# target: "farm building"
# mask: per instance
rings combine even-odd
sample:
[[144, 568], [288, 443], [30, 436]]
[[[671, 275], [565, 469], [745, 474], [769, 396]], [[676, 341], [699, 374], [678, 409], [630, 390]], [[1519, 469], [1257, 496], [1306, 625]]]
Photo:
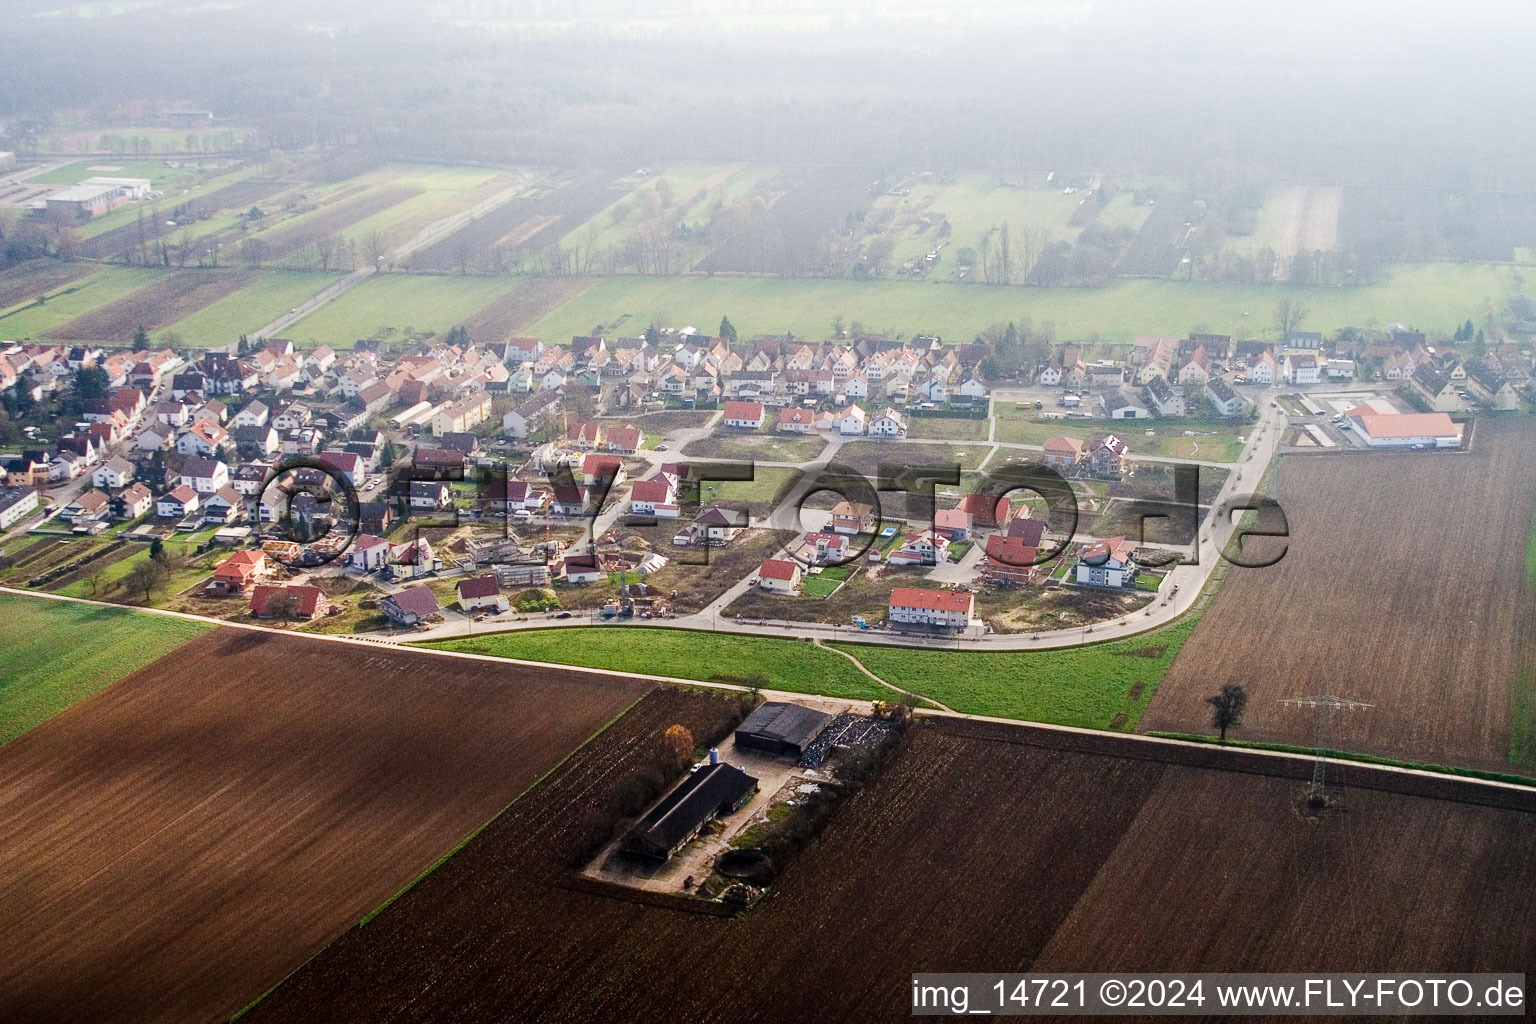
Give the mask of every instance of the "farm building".
[[690, 774], [639, 820], [623, 842], [624, 850], [632, 855], [659, 862], [666, 861], [697, 834], [711, 820], [734, 811], [745, 805], [758, 788], [758, 780], [735, 767], [724, 763], [712, 763]]
[[1436, 448], [1460, 448], [1463, 428], [1443, 412], [1403, 414], [1382, 414], [1368, 406], [1356, 406], [1346, 412], [1346, 420], [1350, 428], [1370, 447], [1411, 447], [1417, 445]]
[[414, 626], [441, 614], [441, 609], [435, 596], [427, 587], [419, 585], [406, 588], [396, 593], [387, 595], [379, 601], [380, 608], [389, 620], [398, 625], [408, 627]]
[[738, 747], [778, 755], [785, 755], [798, 758], [803, 751], [832, 721], [832, 716], [797, 704], [770, 701], [761, 705], [736, 728], [733, 739]]
[[969, 626], [974, 602], [973, 595], [968, 592], [955, 590], [938, 590], [898, 587], [891, 592], [887, 613], [893, 625], [914, 625], [935, 627], [945, 629], [963, 629]]
[[779, 593], [793, 593], [800, 582], [801, 573], [799, 564], [793, 560], [768, 558], [762, 561], [759, 571], [759, 585], [762, 590]]

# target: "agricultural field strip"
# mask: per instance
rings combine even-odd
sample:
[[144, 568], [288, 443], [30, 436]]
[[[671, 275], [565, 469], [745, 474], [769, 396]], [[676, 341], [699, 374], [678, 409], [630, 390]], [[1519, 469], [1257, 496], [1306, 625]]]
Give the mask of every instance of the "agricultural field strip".
[[[168, 671], [150, 664], [46, 729], [38, 729], [1, 752], [7, 768], [0, 841], [20, 873], [10, 881], [8, 934], [1, 937], [0, 1018], [34, 1020], [175, 1021], [227, 1015], [326, 943], [490, 818], [650, 689], [648, 682], [611, 676], [601, 681], [564, 672], [459, 671], [416, 652], [377, 647], [355, 659], [338, 648], [310, 648], [290, 636], [224, 629], [207, 632], [172, 654]], [[312, 675], [273, 672], [302, 658]], [[345, 673], [349, 664], [366, 677], [366, 695]]]
[[[1520, 819], [1533, 806], [1530, 792], [1496, 794], [1454, 782], [1384, 777], [1411, 792], [1352, 788], [1346, 813], [1306, 822], [1291, 807], [1308, 773], [1305, 763], [1262, 767], [1210, 747], [1157, 760], [1118, 737], [1074, 737], [976, 722], [933, 722], [910, 732], [905, 748], [852, 798], [777, 880], [774, 897], [732, 922], [571, 892], [560, 875], [612, 821], [576, 830], [566, 809], [578, 802], [604, 806], [637, 736], [656, 730], [643, 701], [629, 730], [622, 721], [367, 928], [349, 932], [255, 1008], [252, 1020], [506, 1020], [721, 1019], [747, 1022], [893, 1020], [910, 1011], [889, 979], [917, 963], [942, 971], [982, 962], [997, 970], [1071, 970], [1096, 962], [1122, 970], [1281, 970], [1298, 960], [1316, 970], [1387, 969], [1415, 950], [1433, 961], [1457, 953], [1489, 971], [1530, 945], [1533, 923], [1515, 897], [1531, 885], [1533, 834]], [[1256, 941], [1246, 926], [1274, 906], [1276, 942]], [[1464, 914], [1432, 914], [1449, 892], [1465, 895]], [[1093, 959], [1098, 932], [1111, 932], [1111, 960]], [[1330, 911], [1351, 933], [1315, 926], [1319, 913]], [[678, 958], [675, 951], [703, 946], [710, 956]], [[1221, 882], [1232, 862], [1252, 867]], [[1413, 822], [1406, 840], [1391, 841], [1403, 822]], [[696, 713], [669, 710], [668, 716], [694, 723]]]
[[[383, 641], [336, 635], [302, 633], [248, 623], [235, 623], [203, 616], [157, 609], [138, 609], [141, 613], [175, 617], [230, 629], [240, 629], [342, 643], [377, 649]], [[698, 686], [737, 691], [748, 688], [734, 684], [641, 672], [616, 673], [611, 670], [561, 664], [563, 670], [611, 677], [616, 675], [684, 686]], [[1013, 725], [1026, 724], [1030, 727], [1089, 736], [1107, 735], [1100, 730], [1038, 722], [1022, 723], [1017, 719], [961, 713], [936, 709], [917, 709], [920, 714], [946, 715], [957, 718]], [[436, 656], [544, 667], [551, 663], [420, 647], [413, 648]], [[0, 592], [46, 600], [68, 601], [110, 608], [123, 607], [111, 603], [0, 586]], [[1304, 761], [1310, 765], [1313, 759], [1310, 755], [1248, 747], [1230, 747], [1222, 749], [1241, 751], [1247, 755]], [[1205, 745], [1184, 740], [1138, 734], [1115, 734], [1139, 742], [1201, 748]], [[1392, 765], [1372, 765], [1382, 770], [1399, 772], [1439, 779], [1446, 776], [1432, 771]], [[768, 699], [795, 701], [804, 698], [807, 694], [791, 691], [759, 690]], [[1527, 791], [1530, 787], [1494, 780], [1476, 779], [1477, 784]], [[863, 708], [867, 702], [860, 700], [848, 700], [849, 708]], [[817, 700], [840, 700], [818, 695]], [[866, 667], [865, 673], [878, 680]]]

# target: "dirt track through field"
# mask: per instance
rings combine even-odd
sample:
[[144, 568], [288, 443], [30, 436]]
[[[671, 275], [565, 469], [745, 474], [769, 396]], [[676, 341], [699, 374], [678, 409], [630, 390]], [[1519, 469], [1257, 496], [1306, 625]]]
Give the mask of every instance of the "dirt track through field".
[[1279, 222], [1274, 250], [1282, 266], [1282, 273], [1287, 272], [1292, 258], [1298, 252], [1332, 251], [1338, 244], [1339, 213], [1342, 191], [1339, 187], [1309, 186], [1284, 186], [1277, 190], [1275, 200]]
[[1480, 421], [1471, 453], [1396, 452], [1286, 457], [1279, 469], [1277, 494], [1290, 523], [1289, 551], [1270, 568], [1233, 569], [1141, 719], [1140, 731], [1210, 732], [1210, 710], [1204, 700], [1226, 683], [1241, 684], [1250, 694], [1238, 739], [1311, 745], [1315, 736], [1313, 712], [1280, 704], [1283, 699], [1317, 694], [1326, 685], [1338, 696], [1375, 704], [1372, 709], [1335, 715], [1332, 743], [1344, 749], [1430, 762], [1508, 769], [1510, 686], [1533, 659], [1536, 596], [1525, 592], [1524, 552], [1536, 503], [1536, 461], [1529, 456], [1536, 432], [1527, 418]]
[[388, 648], [369, 648], [232, 630], [208, 633], [0, 750], [0, 902], [0, 1021], [180, 1022], [225, 1019], [403, 886], [644, 692], [649, 684], [622, 678], [469, 662]]

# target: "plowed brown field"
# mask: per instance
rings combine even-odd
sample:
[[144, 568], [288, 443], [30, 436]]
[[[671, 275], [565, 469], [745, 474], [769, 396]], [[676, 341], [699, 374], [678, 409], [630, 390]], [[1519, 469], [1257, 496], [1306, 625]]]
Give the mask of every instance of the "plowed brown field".
[[647, 690], [640, 681], [225, 629], [206, 634], [0, 750], [0, 1021], [180, 1022], [225, 1019], [402, 887]]
[[634, 739], [673, 717], [693, 725], [689, 712], [659, 713], [658, 691], [367, 927], [348, 932], [254, 1008], [250, 1021], [520, 1021], [852, 1022], [908, 1020], [911, 971], [1146, 970], [1217, 971], [1443, 969], [1522, 971], [1531, 969], [1536, 925], [1524, 898], [1536, 880], [1536, 796], [1359, 768], [1342, 792], [1343, 808], [1311, 821], [1295, 813], [1308, 765], [1212, 748], [1171, 748], [1130, 739], [952, 720], [919, 726], [899, 758], [841, 809], [828, 828], [782, 875], [776, 895], [732, 921], [570, 890], [559, 881], [572, 852], [572, 810], [604, 803], [621, 780]]
[[1275, 567], [1232, 570], [1147, 709], [1139, 731], [1210, 732], [1210, 709], [1203, 701], [1226, 683], [1244, 684], [1251, 695], [1238, 739], [1300, 744], [1314, 743], [1314, 713], [1279, 703], [1284, 698], [1316, 694], [1326, 686], [1336, 695], [1376, 705], [1372, 709], [1335, 715], [1334, 747], [1422, 761], [1507, 769], [1510, 744], [1510, 689], [1536, 653], [1536, 596], [1525, 592], [1525, 548], [1536, 503], [1536, 429], [1524, 418], [1479, 421], [1472, 451], [1461, 454], [1419, 452], [1287, 457], [1279, 467], [1277, 495], [1290, 522], [1290, 550]]

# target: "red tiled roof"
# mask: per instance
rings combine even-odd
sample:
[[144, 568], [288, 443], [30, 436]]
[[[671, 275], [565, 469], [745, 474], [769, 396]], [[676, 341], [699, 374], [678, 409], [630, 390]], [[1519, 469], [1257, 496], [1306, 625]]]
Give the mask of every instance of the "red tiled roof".
[[973, 595], [964, 591], [950, 591], [899, 587], [892, 590], [889, 602], [889, 607], [905, 607], [936, 611], [969, 612], [973, 603]]
[[259, 584], [253, 590], [251, 596], [251, 609], [255, 615], [268, 615], [277, 609], [287, 610], [287, 601], [292, 600], [296, 601], [295, 611], [302, 616], [313, 616], [317, 613], [324, 594], [318, 587], [303, 585], [294, 586], [264, 585]]
[[727, 401], [724, 406], [724, 413], [723, 418], [727, 420], [760, 420], [763, 415], [763, 404], [758, 402], [738, 401]]
[[798, 570], [798, 564], [790, 560], [774, 559], [770, 558], [763, 561], [760, 567], [759, 576], [763, 578], [788, 581], [793, 579]]

